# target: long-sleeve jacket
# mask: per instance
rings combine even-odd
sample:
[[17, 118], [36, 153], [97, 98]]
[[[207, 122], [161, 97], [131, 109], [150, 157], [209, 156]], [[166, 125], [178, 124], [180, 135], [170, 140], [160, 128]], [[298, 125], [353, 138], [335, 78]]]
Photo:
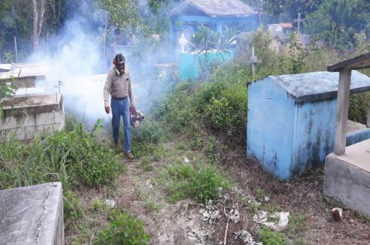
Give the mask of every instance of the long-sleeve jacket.
[[109, 106], [109, 93], [112, 97], [119, 98], [123, 98], [129, 96], [130, 96], [130, 100], [133, 100], [132, 95], [132, 88], [129, 71], [126, 67], [124, 74], [120, 75], [118, 75], [115, 67], [114, 65], [109, 72], [105, 83], [103, 95], [104, 97], [104, 102], [105, 106]]

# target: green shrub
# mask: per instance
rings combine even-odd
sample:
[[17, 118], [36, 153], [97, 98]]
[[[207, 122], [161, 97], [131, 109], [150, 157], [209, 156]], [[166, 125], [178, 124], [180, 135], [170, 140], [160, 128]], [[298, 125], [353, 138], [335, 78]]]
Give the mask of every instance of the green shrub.
[[152, 120], [148, 119], [147, 119], [143, 121], [139, 127], [135, 128], [132, 129], [132, 141], [136, 143], [151, 143], [158, 144], [161, 140], [163, 137], [163, 131], [159, 124]]
[[118, 162], [118, 156], [114, 156], [108, 146], [100, 144], [93, 133], [84, 132], [80, 123], [70, 132], [61, 131], [49, 136], [41, 136], [35, 139], [31, 144], [27, 145], [14, 141], [5, 144], [1, 144], [0, 151], [0, 189], [31, 185], [54, 181], [61, 181], [64, 188], [80, 185], [93, 186], [104, 184], [111, 183], [120, 169]]
[[187, 198], [194, 198], [204, 203], [208, 202], [209, 200], [217, 198], [219, 194], [219, 188], [229, 188], [229, 183], [219, 174], [214, 166], [210, 165], [199, 165], [195, 167], [189, 164], [184, 163], [182, 164], [176, 164], [168, 166], [161, 174], [161, 184], [169, 194], [169, 202], [175, 202]]
[[368, 109], [370, 105], [370, 93], [368, 92], [369, 93], [365, 93], [353, 95], [350, 96], [349, 113], [348, 118], [349, 116], [349, 119], [366, 125], [367, 121], [367, 117]]
[[108, 146], [100, 144], [92, 133], [88, 133], [84, 131], [81, 124], [78, 124], [74, 129], [74, 130], [68, 133], [62, 131], [54, 133], [54, 135], [46, 138], [40, 142], [45, 150], [45, 154], [57, 168], [59, 168], [58, 163], [63, 163], [68, 173], [71, 184], [75, 185], [81, 183], [87, 186], [93, 186], [110, 183], [115, 177], [119, 168], [117, 155], [112, 157], [113, 153]]
[[132, 149], [136, 157], [139, 157], [151, 154], [157, 149], [158, 145], [162, 140], [164, 134], [162, 129], [157, 122], [147, 119], [142, 122], [140, 126], [132, 129]]
[[179, 83], [170, 94], [167, 95], [166, 99], [161, 102], [158, 106], [154, 108], [153, 114], [155, 119], [162, 122], [165, 128], [169, 130], [169, 131], [178, 132], [189, 126], [189, 122], [195, 119], [195, 112], [194, 107], [192, 103], [192, 99], [191, 90], [193, 85], [190, 83]]
[[150, 237], [144, 230], [142, 222], [134, 216], [125, 212], [122, 213], [116, 213], [112, 214], [111, 221], [107, 228], [99, 232], [95, 241], [94, 240], [94, 244], [99, 245], [119, 245], [123, 244], [132, 245], [143, 245], [148, 244]]
[[210, 121], [211, 126], [212, 128], [217, 130], [226, 128], [231, 125], [233, 120], [232, 115], [232, 111], [231, 113], [230, 108], [229, 101], [225, 98], [224, 97], [219, 99], [212, 98], [210, 102], [210, 103], [205, 106], [205, 113]]
[[259, 238], [263, 243], [265, 245], [286, 245], [287, 243], [287, 242], [283, 234], [278, 232], [271, 231], [269, 228], [265, 227], [261, 229], [259, 233]]

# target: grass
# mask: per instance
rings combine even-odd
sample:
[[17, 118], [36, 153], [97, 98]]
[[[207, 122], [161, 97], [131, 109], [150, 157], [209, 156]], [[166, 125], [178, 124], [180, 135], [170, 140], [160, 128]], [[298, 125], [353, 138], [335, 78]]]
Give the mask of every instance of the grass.
[[160, 173], [160, 178], [159, 183], [167, 192], [169, 196], [169, 201], [173, 203], [186, 198], [193, 198], [198, 200], [203, 203], [205, 203], [209, 200], [217, 198], [219, 194], [219, 188], [229, 188], [229, 183], [219, 173], [213, 165], [203, 165], [199, 164], [195, 166], [187, 163], [182, 163], [180, 164], [174, 164], [167, 166], [165, 170]]
[[141, 169], [143, 169], [145, 171], [153, 171], [152, 160], [153, 159], [147, 156], [143, 157], [142, 158], [139, 165]]
[[264, 245], [286, 245], [287, 243], [287, 241], [284, 235], [281, 233], [273, 231], [266, 227], [263, 227], [260, 231], [258, 236], [261, 241], [262, 241]]
[[285, 230], [286, 233], [294, 237], [301, 235], [301, 234], [307, 227], [307, 216], [303, 214], [291, 214], [289, 218], [289, 222], [287, 227]]
[[146, 200], [143, 205], [143, 207], [149, 211], [150, 212], [156, 212], [160, 210], [161, 206], [161, 205], [152, 200]]
[[258, 200], [264, 200], [265, 196], [266, 196], [265, 192], [261, 187], [257, 186], [255, 189], [255, 193], [257, 201]]

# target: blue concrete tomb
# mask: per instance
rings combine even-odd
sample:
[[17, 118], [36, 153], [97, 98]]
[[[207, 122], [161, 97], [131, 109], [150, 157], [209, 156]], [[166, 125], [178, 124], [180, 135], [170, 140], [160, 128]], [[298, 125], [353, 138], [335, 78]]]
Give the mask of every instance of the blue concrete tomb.
[[198, 53], [196, 52], [189, 53], [187, 52], [181, 53], [180, 58], [180, 78], [183, 80], [189, 79], [193, 80], [197, 78], [200, 74], [202, 69], [201, 64], [205, 66], [221, 64], [224, 64], [232, 60], [234, 56], [232, 52], [219, 52], [216, 50], [210, 50], [212, 51]]
[[[312, 166], [324, 164], [326, 155], [333, 151], [336, 119], [336, 97], [338, 86], [339, 73], [320, 72], [302, 74], [271, 76], [252, 82], [248, 84], [248, 109], [247, 138], [247, 156], [255, 158], [260, 161], [265, 170], [272, 173], [280, 179], [286, 180], [300, 174]], [[359, 72], [352, 70], [351, 93], [358, 93], [370, 90], [370, 78]], [[351, 145], [370, 137], [370, 128], [359, 131], [357, 137], [353, 134], [349, 135]]]

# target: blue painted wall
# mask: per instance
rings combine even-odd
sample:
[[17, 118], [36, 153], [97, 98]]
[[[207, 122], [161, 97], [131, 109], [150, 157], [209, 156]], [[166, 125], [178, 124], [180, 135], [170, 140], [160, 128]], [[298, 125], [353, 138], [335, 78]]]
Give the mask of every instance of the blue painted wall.
[[325, 158], [327, 154], [333, 151], [335, 131], [336, 115], [336, 99], [301, 103], [296, 103], [294, 112], [295, 118], [294, 138], [293, 139], [293, 156], [290, 169], [290, 177], [300, 174], [314, 165], [322, 164], [325, 162]]
[[180, 77], [182, 80], [191, 79], [196, 79], [198, 76], [200, 71], [199, 60], [204, 63], [204, 59], [208, 59], [209, 62], [213, 64], [223, 64], [228, 62], [233, 59], [233, 53], [222, 52], [212, 52], [205, 55], [204, 53], [197, 55], [193, 53], [181, 53], [180, 58]]
[[290, 177], [290, 168], [292, 160], [294, 121], [294, 99], [270, 78], [266, 78], [258, 82], [251, 83], [248, 87], [248, 111], [247, 144], [247, 152], [248, 156], [257, 158], [261, 163], [265, 170], [274, 174], [281, 179], [286, 179]]
[[[273, 174], [282, 180], [286, 180], [300, 174], [312, 166], [317, 165], [324, 164], [326, 155], [333, 152], [334, 144], [336, 117], [336, 98], [309, 102], [310, 101], [299, 102], [269, 76], [267, 78], [248, 84], [247, 149], [247, 153], [248, 157], [253, 157], [259, 160], [265, 170]], [[347, 145], [351, 145], [370, 138], [370, 129], [366, 129], [347, 136]]]
[[346, 144], [347, 146], [352, 145], [365, 140], [370, 139], [370, 128], [369, 128], [358, 131], [347, 135], [346, 138]]

